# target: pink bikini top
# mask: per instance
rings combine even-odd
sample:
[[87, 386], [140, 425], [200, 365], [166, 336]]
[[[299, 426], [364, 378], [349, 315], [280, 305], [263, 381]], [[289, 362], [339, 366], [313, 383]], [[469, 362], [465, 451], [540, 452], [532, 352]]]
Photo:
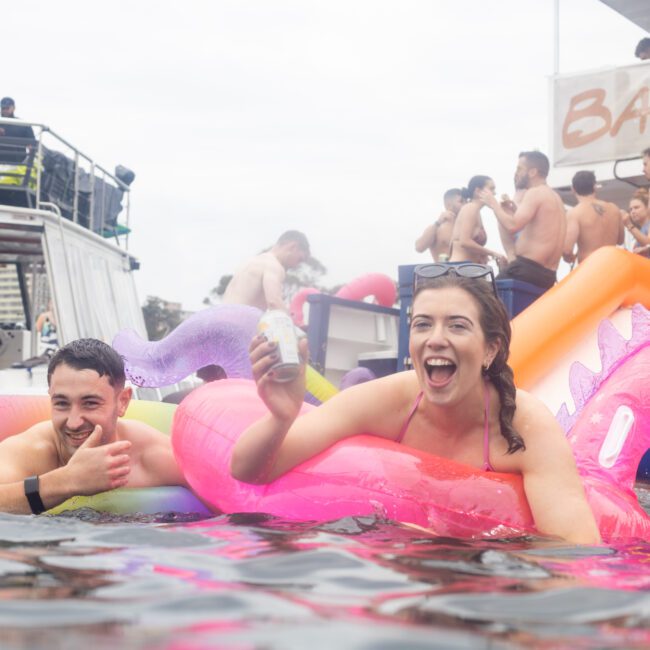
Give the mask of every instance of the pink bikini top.
[[[484, 417], [483, 464], [482, 469], [485, 471], [495, 471], [489, 460], [489, 394], [487, 382], [484, 382], [484, 394], [485, 398]], [[401, 444], [410, 423], [418, 407], [424, 392], [420, 392], [416, 398], [414, 404], [396, 441]]]

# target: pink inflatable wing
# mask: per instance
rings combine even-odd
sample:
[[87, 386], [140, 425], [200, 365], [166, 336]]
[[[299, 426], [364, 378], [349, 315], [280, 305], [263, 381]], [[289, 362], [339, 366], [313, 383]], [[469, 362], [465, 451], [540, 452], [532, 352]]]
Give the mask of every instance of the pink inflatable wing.
[[204, 366], [214, 364], [221, 366], [229, 377], [252, 377], [248, 351], [250, 343], [256, 332], [257, 324], [262, 313], [259, 309], [244, 305], [227, 304], [213, 307], [196, 313], [182, 323], [161, 341], [151, 342], [144, 340], [133, 330], [126, 330], [117, 334], [113, 341], [113, 348], [124, 357], [127, 377], [137, 386], [157, 387], [174, 384]]
[[369, 296], [373, 296], [379, 305], [387, 307], [392, 307], [396, 299], [396, 287], [394, 281], [386, 275], [378, 273], [370, 273], [354, 280], [342, 287], [335, 295], [335, 297], [350, 300], [360, 301]]

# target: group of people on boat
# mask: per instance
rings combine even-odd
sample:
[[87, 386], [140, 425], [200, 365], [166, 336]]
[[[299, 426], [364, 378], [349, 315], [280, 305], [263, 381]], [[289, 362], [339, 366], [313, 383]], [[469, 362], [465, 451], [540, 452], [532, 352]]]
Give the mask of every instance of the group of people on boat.
[[[436, 221], [425, 229], [415, 243], [416, 252], [430, 251], [434, 261], [455, 263], [464, 262], [486, 263], [493, 259], [500, 270], [498, 278], [522, 280], [545, 290], [553, 286], [561, 258], [570, 264], [582, 261], [601, 246], [622, 245], [636, 253], [647, 255], [650, 250], [648, 192], [645, 188], [637, 189], [630, 198], [628, 211], [621, 210], [613, 203], [598, 199], [596, 195], [596, 178], [592, 171], [579, 171], [573, 176], [572, 185], [577, 204], [566, 212], [561, 197], [546, 184], [550, 161], [542, 152], [521, 152], [514, 179], [515, 193], [513, 200], [505, 193], [497, 201], [494, 181], [488, 176], [473, 176], [464, 189], [453, 188], [444, 193], [444, 210]], [[482, 208], [487, 206], [492, 210], [497, 220], [504, 253], [486, 248], [487, 236], [481, 215]], [[643, 151], [643, 173], [650, 181], [650, 148]]]

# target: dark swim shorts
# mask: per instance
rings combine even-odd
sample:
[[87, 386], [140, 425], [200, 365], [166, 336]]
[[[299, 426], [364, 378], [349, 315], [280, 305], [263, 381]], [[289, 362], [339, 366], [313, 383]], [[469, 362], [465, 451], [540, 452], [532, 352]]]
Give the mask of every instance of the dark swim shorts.
[[520, 280], [537, 286], [546, 290], [552, 287], [556, 281], [556, 273], [536, 262], [525, 257], [517, 256], [515, 260], [507, 265], [503, 271], [497, 276], [497, 280], [506, 279]]

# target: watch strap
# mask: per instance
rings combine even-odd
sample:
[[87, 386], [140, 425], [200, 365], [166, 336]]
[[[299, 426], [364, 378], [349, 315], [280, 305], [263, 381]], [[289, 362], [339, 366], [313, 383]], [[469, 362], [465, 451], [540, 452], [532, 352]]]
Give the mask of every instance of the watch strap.
[[37, 515], [43, 513], [46, 509], [42, 501], [39, 491], [39, 477], [35, 475], [24, 479], [24, 489], [25, 495], [29, 503], [32, 513]]

